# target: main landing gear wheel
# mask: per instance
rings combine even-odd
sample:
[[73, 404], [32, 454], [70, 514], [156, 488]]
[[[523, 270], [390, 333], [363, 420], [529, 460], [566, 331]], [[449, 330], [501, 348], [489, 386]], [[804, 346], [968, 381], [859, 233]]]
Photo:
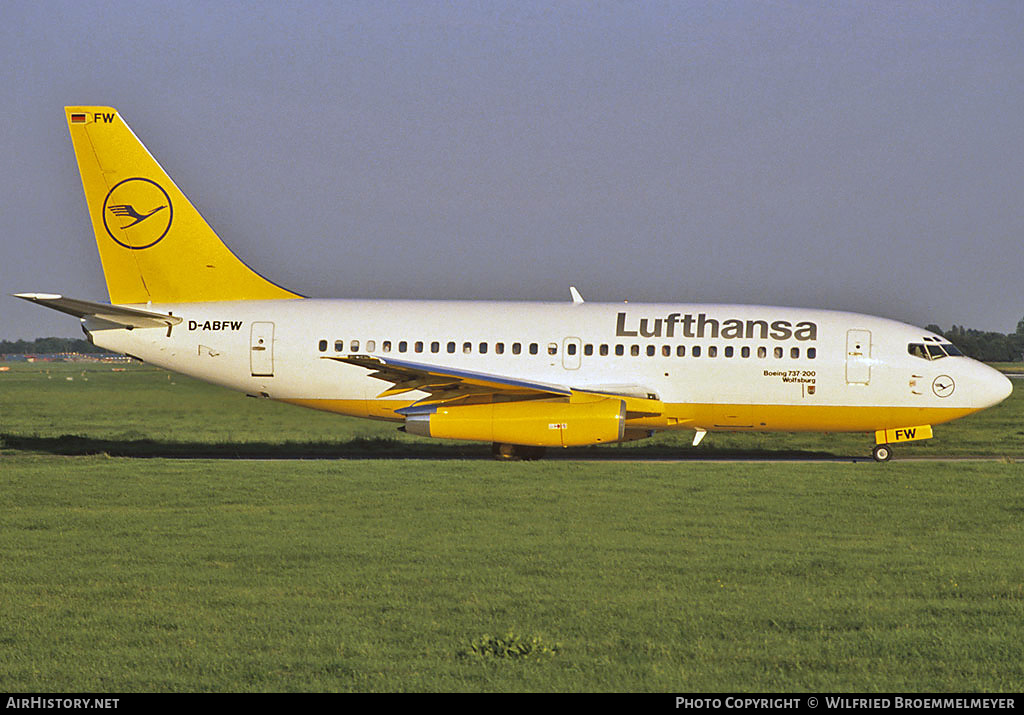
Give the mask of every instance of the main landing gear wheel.
[[542, 458], [545, 451], [544, 447], [529, 446], [500, 443], [492, 443], [492, 456], [498, 460], [533, 460]]
[[886, 444], [880, 444], [875, 446], [872, 454], [875, 461], [881, 462], [885, 462], [890, 460], [892, 456], [892, 449], [890, 445]]

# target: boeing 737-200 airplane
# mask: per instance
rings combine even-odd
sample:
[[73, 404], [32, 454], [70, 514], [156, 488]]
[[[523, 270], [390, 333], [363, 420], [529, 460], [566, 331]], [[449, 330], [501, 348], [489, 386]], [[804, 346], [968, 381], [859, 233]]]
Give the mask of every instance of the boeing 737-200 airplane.
[[536, 456], [543, 448], [601, 444], [647, 437], [657, 430], [694, 430], [694, 445], [709, 431], [858, 431], [875, 433], [874, 458], [889, 460], [893, 443], [932, 437], [932, 427], [1000, 403], [1012, 392], [1008, 378], [961, 353], [943, 337], [903, 323], [854, 313], [766, 306], [608, 303], [586, 303], [574, 287], [565, 303], [389, 300], [327, 300], [306, 298], [262, 278], [231, 253], [112, 107], [67, 107], [66, 115], [109, 293], [110, 305], [37, 292], [16, 296], [78, 317], [93, 344], [155, 365], [258, 396], [347, 415], [394, 421], [416, 435], [492, 442], [497, 456]]

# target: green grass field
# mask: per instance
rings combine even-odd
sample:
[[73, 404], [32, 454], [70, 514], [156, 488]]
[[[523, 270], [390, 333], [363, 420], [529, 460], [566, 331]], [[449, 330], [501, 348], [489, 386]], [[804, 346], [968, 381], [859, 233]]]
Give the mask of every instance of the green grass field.
[[[932, 443], [901, 447], [894, 462], [658, 462], [661, 455], [866, 455], [867, 436], [711, 435], [698, 451], [688, 447], [689, 434], [659, 438], [653, 446], [573, 452], [593, 461], [490, 462], [486, 445], [436, 444], [396, 434], [393, 425], [351, 420], [248, 398], [145, 367], [113, 374], [107, 366], [20, 365], [0, 375], [0, 687], [8, 691], [847, 691], [1017, 691], [1024, 683], [1024, 468], [1019, 463], [1024, 401], [1017, 395], [991, 411], [937, 429]], [[948, 454], [1001, 457], [994, 461], [927, 462], [899, 457]], [[235, 455], [311, 457], [307, 459], [233, 459]], [[615, 456], [638, 456], [648, 460], [622, 464]]]
[[[467, 442], [430, 440], [398, 432], [394, 423], [355, 419], [253, 398], [154, 368], [135, 365], [120, 373], [103, 364], [21, 363], [0, 374], [0, 450], [78, 455], [98, 454], [151, 457], [297, 457], [490, 458], [490, 446]], [[627, 458], [787, 457], [796, 456], [868, 457], [875, 442], [872, 434], [710, 433], [698, 448], [691, 447], [692, 430], [660, 434], [648, 440], [591, 448], [549, 451], [549, 456], [604, 459]], [[1020, 390], [997, 407], [952, 423], [935, 426], [935, 439], [896, 445], [896, 458], [939, 456], [1024, 457], [1024, 393]]]

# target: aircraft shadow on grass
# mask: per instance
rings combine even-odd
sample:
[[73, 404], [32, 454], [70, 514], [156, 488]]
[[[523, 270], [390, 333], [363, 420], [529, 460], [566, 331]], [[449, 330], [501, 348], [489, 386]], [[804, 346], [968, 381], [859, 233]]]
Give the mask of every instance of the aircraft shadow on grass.
[[[339, 442], [322, 441], [273, 443], [267, 442], [183, 442], [154, 439], [103, 439], [78, 435], [45, 437], [0, 433], [0, 450], [70, 456], [106, 455], [114, 457], [204, 459], [435, 459], [443, 460], [492, 459], [490, 447], [485, 444], [408, 443], [393, 439], [375, 438], [360, 438]], [[792, 461], [846, 458], [829, 452], [802, 450], [754, 450], [718, 449], [706, 446], [682, 450], [659, 446], [609, 446], [548, 450], [545, 459], [571, 459], [605, 461], [715, 460], [719, 459]]]

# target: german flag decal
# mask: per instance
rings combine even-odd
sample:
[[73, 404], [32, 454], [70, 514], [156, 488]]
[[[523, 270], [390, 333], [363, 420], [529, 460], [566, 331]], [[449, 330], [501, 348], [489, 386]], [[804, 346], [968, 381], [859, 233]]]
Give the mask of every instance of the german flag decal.
[[70, 123], [86, 123], [86, 114], [82, 113], [72, 113], [70, 116]]

